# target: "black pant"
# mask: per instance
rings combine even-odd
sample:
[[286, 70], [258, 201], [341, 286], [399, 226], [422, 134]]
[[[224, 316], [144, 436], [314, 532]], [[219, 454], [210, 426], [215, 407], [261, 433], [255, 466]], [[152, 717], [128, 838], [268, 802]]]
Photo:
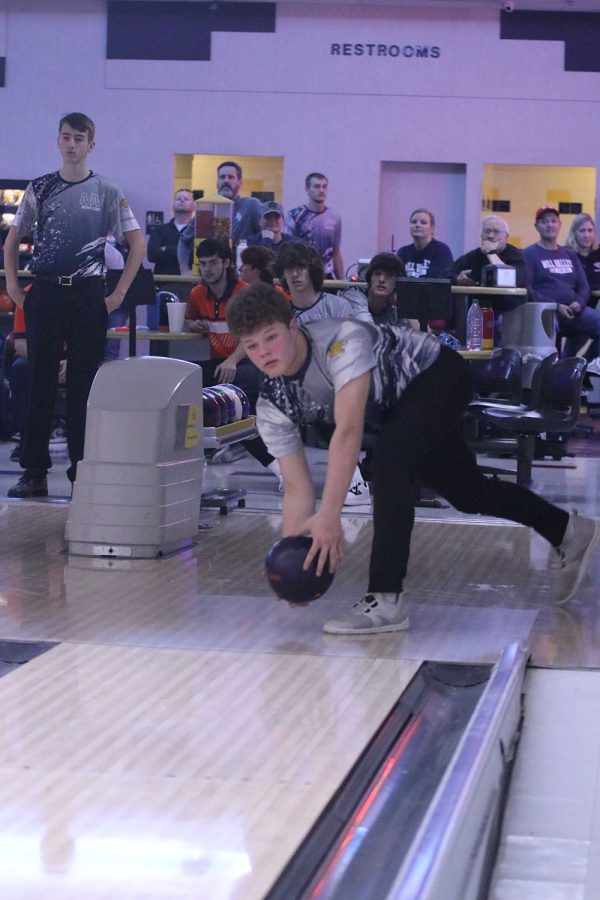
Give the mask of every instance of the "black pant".
[[437, 361], [412, 382], [392, 409], [378, 438], [373, 457], [374, 531], [369, 574], [369, 591], [400, 592], [407, 569], [417, 490], [416, 479], [431, 487], [460, 511], [496, 516], [524, 524], [533, 528], [554, 546], [561, 544], [568, 521], [568, 514], [525, 488], [510, 482], [492, 480], [481, 473], [461, 431], [461, 419], [472, 394], [467, 363], [456, 353], [443, 346]]
[[59, 366], [65, 344], [67, 364], [66, 381], [66, 422], [67, 442], [71, 465], [67, 472], [69, 479], [75, 481], [77, 463], [83, 458], [87, 401], [94, 377], [103, 358], [106, 337], [107, 315], [103, 280], [94, 278], [87, 285], [84, 280], [71, 287], [35, 282], [27, 296], [24, 307], [26, 327], [29, 370], [29, 403], [20, 463], [30, 477], [43, 476], [52, 465], [48, 450], [58, 381]]

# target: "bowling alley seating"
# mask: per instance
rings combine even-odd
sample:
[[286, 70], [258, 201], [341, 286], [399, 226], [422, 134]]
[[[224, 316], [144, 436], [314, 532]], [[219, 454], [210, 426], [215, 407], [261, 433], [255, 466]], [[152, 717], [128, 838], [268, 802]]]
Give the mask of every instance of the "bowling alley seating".
[[[554, 459], [559, 459], [566, 453], [566, 437], [576, 426], [579, 418], [582, 384], [587, 362], [579, 357], [556, 360], [554, 354], [541, 361], [533, 375], [530, 395], [527, 404], [510, 405], [477, 401], [470, 406], [470, 412], [501, 436], [487, 435], [482, 444], [474, 443], [474, 449], [514, 455], [517, 461], [516, 471], [502, 471], [502, 474], [511, 474], [516, 476], [517, 483], [527, 486], [531, 481], [532, 464], [536, 455], [552, 455]], [[489, 471], [493, 474], [499, 474], [499, 470]]]
[[504, 313], [502, 328], [502, 347], [516, 349], [521, 353], [523, 364], [523, 387], [528, 389], [531, 385], [534, 371], [541, 360], [554, 354], [557, 348], [556, 315], [556, 303], [526, 302]]

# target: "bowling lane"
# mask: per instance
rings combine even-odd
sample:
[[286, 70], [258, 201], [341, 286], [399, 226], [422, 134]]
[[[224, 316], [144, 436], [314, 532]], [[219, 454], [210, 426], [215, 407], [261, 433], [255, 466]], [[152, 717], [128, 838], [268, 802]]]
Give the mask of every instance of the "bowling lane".
[[262, 572], [265, 550], [279, 534], [279, 516], [235, 512], [226, 517], [211, 514], [212, 529], [199, 532], [198, 546], [167, 559], [130, 561], [68, 556], [64, 553], [63, 531], [68, 511], [65, 506], [17, 502], [0, 505], [0, 635], [18, 640], [50, 640], [248, 652], [275, 652], [338, 656], [430, 659], [481, 662], [494, 661], [508, 641], [529, 638], [542, 598], [549, 613], [553, 609], [548, 594], [548, 583], [540, 548], [522, 528], [418, 522], [416, 527], [409, 604], [412, 626], [409, 632], [358, 638], [326, 635], [321, 630], [324, 619], [342, 614], [357, 597], [365, 580], [372, 524], [367, 518], [344, 517], [348, 549], [344, 564], [327, 595], [307, 608], [291, 608], [283, 602], [275, 602]]
[[11, 897], [155, 898], [260, 898], [310, 826], [417, 669], [416, 661], [329, 658], [285, 653], [240, 653], [62, 644], [0, 680], [0, 840], [4, 849], [0, 859], [0, 887]]

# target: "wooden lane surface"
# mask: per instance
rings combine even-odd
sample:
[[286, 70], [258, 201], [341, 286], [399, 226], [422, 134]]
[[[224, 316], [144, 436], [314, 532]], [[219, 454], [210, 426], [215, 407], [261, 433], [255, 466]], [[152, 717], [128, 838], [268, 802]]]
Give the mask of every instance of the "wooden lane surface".
[[262, 897], [419, 665], [395, 660], [321, 658], [277, 653], [194, 652], [115, 646], [62, 644], [1, 680], [2, 726], [0, 734], [0, 834], [4, 850], [0, 860], [0, 883], [7, 897], [165, 898], [240, 898], [254, 900]]

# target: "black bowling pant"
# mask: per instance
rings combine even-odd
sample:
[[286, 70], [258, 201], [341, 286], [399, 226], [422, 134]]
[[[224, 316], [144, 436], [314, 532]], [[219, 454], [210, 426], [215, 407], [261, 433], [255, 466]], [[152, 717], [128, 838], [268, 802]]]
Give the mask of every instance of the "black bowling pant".
[[374, 449], [373, 462], [374, 530], [369, 573], [369, 591], [400, 593], [407, 568], [419, 482], [432, 488], [458, 510], [468, 513], [478, 513], [507, 519], [532, 527], [555, 547], [561, 544], [568, 521], [568, 514], [516, 483], [494, 480], [483, 475], [477, 467], [476, 460], [462, 433], [461, 420], [471, 396], [471, 387], [467, 363], [455, 352], [443, 347], [436, 362], [412, 381], [391, 411], [382, 429]]
[[21, 465], [31, 477], [44, 475], [52, 464], [48, 450], [58, 383], [58, 372], [65, 342], [67, 363], [66, 382], [66, 421], [67, 443], [71, 464], [67, 472], [71, 481], [75, 479], [77, 463], [83, 458], [87, 401], [93, 380], [104, 355], [107, 321], [104, 280], [93, 278], [69, 287], [35, 281], [26, 298], [24, 310], [26, 327], [29, 374], [29, 402], [20, 460]]

